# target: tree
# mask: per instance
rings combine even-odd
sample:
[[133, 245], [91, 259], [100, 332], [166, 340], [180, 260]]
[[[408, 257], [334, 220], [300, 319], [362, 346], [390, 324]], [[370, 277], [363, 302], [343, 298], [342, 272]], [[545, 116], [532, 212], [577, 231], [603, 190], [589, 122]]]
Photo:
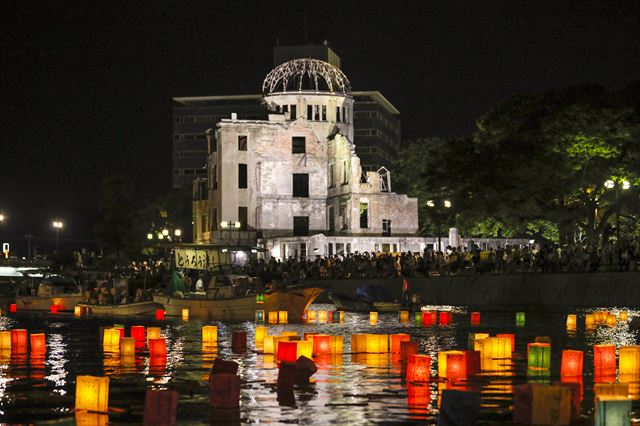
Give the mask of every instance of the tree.
[[98, 239], [107, 251], [114, 254], [116, 261], [121, 259], [122, 254], [130, 255], [134, 253], [136, 245], [136, 241], [134, 229], [134, 223], [135, 207], [133, 203], [133, 185], [131, 181], [127, 176], [121, 175], [117, 175], [104, 178], [102, 189], [102, 197], [99, 204], [102, 218], [96, 229]]

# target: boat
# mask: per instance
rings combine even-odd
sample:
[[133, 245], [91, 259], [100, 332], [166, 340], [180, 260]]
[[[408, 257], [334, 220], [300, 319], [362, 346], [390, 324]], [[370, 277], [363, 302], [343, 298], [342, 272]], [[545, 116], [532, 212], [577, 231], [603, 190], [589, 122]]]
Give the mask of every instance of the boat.
[[150, 301], [145, 301], [112, 305], [103, 305], [83, 303], [79, 303], [78, 305], [82, 310], [82, 314], [95, 315], [124, 316], [148, 314], [154, 312], [163, 306], [152, 300]]
[[170, 296], [164, 295], [154, 295], [154, 301], [164, 306], [165, 314], [169, 316], [182, 316], [182, 309], [189, 308], [189, 316], [203, 320], [230, 321], [254, 321], [256, 317], [256, 311], [264, 311], [266, 320], [266, 312], [277, 311], [288, 311], [288, 322], [301, 322], [303, 313], [325, 289], [314, 287], [290, 287], [286, 289], [280, 289], [262, 294], [235, 296], [233, 292], [232, 286], [224, 286], [203, 294], [188, 293], [181, 297], [177, 295]]
[[367, 285], [359, 287], [356, 291], [356, 296], [351, 296], [330, 292], [328, 296], [331, 301], [336, 307], [337, 310], [351, 311], [356, 312], [370, 312], [374, 311], [381, 312], [397, 312], [403, 308], [403, 304], [393, 299], [380, 287]]
[[80, 287], [73, 278], [58, 274], [40, 270], [29, 270], [23, 272], [23, 278], [18, 281], [15, 301], [18, 311], [49, 311], [54, 304], [57, 308], [58, 312], [73, 311], [75, 306], [83, 301], [83, 294]]

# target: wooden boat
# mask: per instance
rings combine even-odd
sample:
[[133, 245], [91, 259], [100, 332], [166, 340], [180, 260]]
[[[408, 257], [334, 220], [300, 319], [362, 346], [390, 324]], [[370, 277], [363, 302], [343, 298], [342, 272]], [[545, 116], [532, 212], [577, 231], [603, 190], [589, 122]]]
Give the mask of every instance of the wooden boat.
[[140, 302], [112, 305], [98, 305], [83, 303], [76, 305], [81, 307], [83, 314], [95, 315], [123, 316], [149, 314], [154, 312], [163, 306], [153, 301], [144, 301]]
[[76, 304], [81, 303], [83, 299], [82, 291], [80, 287], [73, 278], [58, 274], [45, 271], [35, 270], [23, 271], [23, 278], [17, 283], [17, 294], [15, 300], [18, 311], [49, 311], [52, 305], [56, 305], [59, 312], [69, 311], [73, 311]]
[[167, 316], [181, 316], [183, 308], [188, 308], [190, 317], [205, 320], [230, 321], [251, 321], [255, 320], [257, 310], [264, 310], [266, 319], [269, 311], [287, 311], [289, 322], [301, 322], [303, 313], [324, 289], [313, 287], [299, 287], [265, 293], [263, 302], [260, 301], [256, 294], [244, 296], [225, 296], [226, 291], [221, 291], [214, 295], [210, 292], [206, 295], [189, 294], [185, 297], [154, 295], [154, 301], [163, 305]]
[[395, 301], [368, 301], [334, 293], [330, 293], [329, 298], [336, 307], [337, 310], [341, 310], [355, 312], [370, 312], [374, 311], [381, 312], [397, 312], [403, 308], [403, 304]]

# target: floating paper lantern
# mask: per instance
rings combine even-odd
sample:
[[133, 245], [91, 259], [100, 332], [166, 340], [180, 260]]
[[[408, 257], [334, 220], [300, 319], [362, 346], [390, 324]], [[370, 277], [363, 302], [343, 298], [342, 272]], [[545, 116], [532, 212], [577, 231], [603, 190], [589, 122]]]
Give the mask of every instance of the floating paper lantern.
[[31, 350], [32, 354], [36, 353], [39, 354], [44, 354], [46, 351], [46, 337], [44, 333], [32, 333], [30, 336]]
[[529, 369], [536, 370], [550, 370], [550, 361], [551, 345], [548, 343], [529, 343], [527, 346], [527, 364]]
[[[512, 355], [511, 350], [511, 344], [510, 339], [506, 338], [492, 337], [478, 340], [474, 342], [479, 346], [478, 349], [480, 351], [481, 363], [481, 368], [484, 370], [490, 370], [494, 371], [506, 369], [507, 365], [501, 360], [510, 360]], [[494, 362], [498, 360], [501, 362]]]
[[166, 339], [163, 337], [157, 338], [149, 339], [148, 346], [149, 344], [149, 352], [150, 356], [155, 357], [166, 357], [167, 352], [166, 343]]
[[378, 312], [370, 312], [370, 324], [372, 325], [376, 325], [378, 321]]
[[615, 327], [617, 324], [617, 319], [615, 315], [608, 315], [606, 319], [606, 325], [610, 327]]
[[278, 311], [278, 323], [281, 324], [287, 324], [288, 322], [288, 311], [280, 310], [282, 311]]
[[264, 343], [264, 337], [266, 336], [267, 332], [267, 328], [264, 326], [256, 326], [255, 333], [255, 346], [258, 347], [262, 347]]
[[595, 383], [593, 390], [595, 399], [606, 397], [622, 397], [627, 398], [629, 391], [629, 385], [626, 383]]
[[344, 352], [343, 347], [344, 343], [344, 339], [343, 336], [331, 336], [331, 354], [341, 354]]
[[285, 331], [281, 332], [280, 336], [285, 337], [299, 337], [297, 333], [298, 332], [292, 331]]
[[416, 312], [414, 316], [414, 320], [416, 323], [417, 324], [421, 324], [422, 322], [423, 313], [421, 312]]
[[456, 350], [449, 351], [444, 351], [438, 352], [438, 358], [437, 356], [438, 364], [438, 375], [441, 379], [447, 377], [447, 367], [449, 358], [447, 357], [450, 355], [464, 355], [462, 351]]
[[452, 314], [449, 312], [440, 312], [439, 315], [439, 319], [440, 325], [449, 325], [451, 322]]
[[278, 322], [278, 311], [269, 311], [268, 314], [268, 320], [270, 324], [277, 324]]
[[266, 354], [275, 354], [275, 348], [277, 344], [277, 337], [275, 336], [269, 335], [265, 335], [263, 341], [263, 353]]
[[628, 321], [628, 312], [624, 311], [621, 311], [619, 314], [619, 319], [621, 322], [625, 322]]
[[115, 351], [119, 349], [121, 335], [119, 330], [114, 328], [104, 329], [103, 336], [103, 351]]
[[586, 314], [585, 319], [585, 324], [586, 328], [590, 328], [594, 327], [596, 322], [595, 319], [595, 315], [593, 314]]
[[322, 310], [317, 312], [317, 322], [320, 323], [327, 323], [327, 311]]
[[313, 344], [313, 354], [318, 355], [322, 355], [331, 354], [331, 336], [327, 335], [313, 335], [311, 337]]
[[278, 341], [277, 346], [277, 360], [282, 361], [295, 362], [297, 358], [297, 350], [298, 342], [294, 341], [295, 342], [285, 341]]
[[189, 308], [182, 308], [181, 315], [183, 321], [188, 321], [189, 319]]
[[509, 339], [510, 342], [511, 352], [515, 352], [515, 335], [510, 333], [502, 333], [500, 334], [496, 334], [496, 337], [500, 338], [504, 338]]
[[516, 312], [516, 326], [520, 327], [525, 326], [525, 312]]
[[165, 311], [162, 309], [157, 309], [155, 313], [155, 319], [158, 320], [164, 320], [165, 318]]
[[471, 312], [470, 318], [470, 322], [472, 326], [475, 326], [480, 325], [480, 312]]
[[569, 330], [575, 330], [577, 326], [577, 316], [574, 314], [568, 314], [567, 317], [566, 324], [566, 328]]
[[437, 317], [437, 312], [429, 311], [423, 311], [422, 314], [422, 325], [426, 327], [428, 327], [436, 323]]
[[13, 303], [9, 305], [9, 312], [12, 313], [16, 313], [17, 311], [17, 305], [14, 303]]
[[395, 353], [399, 353], [401, 352], [401, 348], [400, 346], [402, 341], [409, 341], [411, 337], [407, 334], [393, 334], [391, 335], [390, 336], [390, 344], [391, 342], [390, 352]]
[[[345, 316], [345, 312], [343, 311], [335, 311], [334, 314], [334, 322], [336, 322], [343, 323], [344, 321]], [[337, 318], [338, 315], [339, 319], [335, 319]]]
[[335, 321], [334, 320], [334, 312], [332, 311], [328, 311], [327, 313], [328, 315], [327, 322], [331, 323], [334, 322], [339, 322], [339, 319]]
[[389, 347], [388, 343], [389, 337], [387, 334], [366, 334], [366, 353], [389, 353]]
[[131, 337], [138, 341], [138, 342], [143, 341], [146, 339], [146, 333], [145, 328], [146, 327], [137, 325], [135, 326], [131, 326], [130, 333]]
[[594, 314], [595, 323], [597, 324], [601, 324], [605, 323], [608, 316], [608, 312], [604, 311], [596, 311]]
[[202, 343], [205, 345], [217, 345], [218, 331], [216, 326], [210, 325], [202, 326]]
[[260, 293], [256, 295], [256, 304], [264, 304], [265, 300], [265, 295], [261, 293]]
[[265, 320], [265, 311], [263, 310], [256, 310], [255, 313], [255, 322], [263, 323]]
[[400, 343], [401, 355], [401, 362], [406, 363], [408, 362], [409, 356], [414, 354], [418, 354], [418, 341], [403, 341]]
[[120, 352], [121, 356], [126, 357], [134, 356], [135, 354], [135, 345], [136, 339], [132, 337], [125, 337], [120, 340]]
[[308, 323], [312, 323], [316, 322], [317, 318], [317, 311], [307, 311], [307, 321]]
[[83, 411], [108, 412], [109, 381], [109, 377], [81, 376], [76, 376], [76, 388], [75, 407], [76, 411]]
[[158, 327], [148, 327], [147, 330], [147, 341], [150, 339], [156, 338], [160, 338], [161, 336], [161, 329]]
[[569, 425], [571, 418], [571, 391], [568, 387], [560, 385], [534, 384], [522, 384], [514, 387], [514, 406], [513, 423], [519, 424], [538, 425]]
[[594, 361], [594, 376], [599, 377], [604, 377], [611, 376], [615, 377], [616, 373], [616, 349], [615, 345], [610, 345], [604, 344], [602, 345], [594, 345], [593, 351]]
[[409, 322], [409, 311], [405, 311], [407, 310], [403, 311], [400, 311], [399, 314], [399, 322], [401, 323], [405, 323]]
[[408, 361], [407, 367], [406, 378], [407, 382], [425, 382], [430, 380], [430, 369], [431, 359], [429, 356], [425, 355], [414, 354], [409, 356]]
[[50, 307], [50, 312], [51, 314], [55, 314], [59, 313], [60, 308], [59, 305], [55, 304], [52, 304]]
[[595, 426], [623, 425], [627, 425], [631, 424], [631, 417], [632, 401], [627, 397], [605, 396], [596, 400], [595, 421]]
[[12, 339], [11, 335], [11, 331], [0, 331], [0, 350], [10, 350], [11, 348]]
[[[467, 356], [464, 352], [460, 351], [450, 351], [444, 354], [446, 360], [444, 368], [444, 375], [442, 376], [453, 380], [465, 378], [467, 377], [467, 370], [466, 366], [467, 362]], [[439, 375], [441, 375], [440, 370], [440, 353], [439, 356]]]
[[80, 306], [75, 306], [74, 309], [74, 316], [79, 317], [82, 315], [82, 307]]
[[640, 375], [640, 346], [624, 346], [619, 348], [619, 375]]
[[118, 330], [120, 334], [120, 335], [121, 340], [124, 336], [125, 338], [125, 329], [124, 325], [120, 324], [114, 324], [112, 328]]
[[576, 350], [563, 350], [562, 355], [560, 375], [563, 376], [582, 376], [583, 372], [583, 352]]
[[297, 354], [296, 359], [302, 356], [306, 357], [307, 358], [312, 359], [313, 353], [313, 341], [308, 340], [304, 340], [302, 341], [297, 341]]
[[366, 352], [367, 338], [367, 334], [352, 334], [351, 339], [351, 353], [362, 353]]
[[468, 349], [471, 350], [478, 350], [478, 348], [476, 348], [476, 341], [478, 341], [489, 337], [489, 333], [469, 333], [468, 342]]

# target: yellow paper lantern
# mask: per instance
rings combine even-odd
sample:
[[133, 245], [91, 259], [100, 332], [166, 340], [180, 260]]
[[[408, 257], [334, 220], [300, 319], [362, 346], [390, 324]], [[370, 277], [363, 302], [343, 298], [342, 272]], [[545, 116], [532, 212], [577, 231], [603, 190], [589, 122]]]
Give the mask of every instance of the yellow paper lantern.
[[188, 321], [189, 319], [189, 308], [182, 308], [182, 320], [184, 321]]
[[312, 323], [316, 322], [317, 316], [317, 312], [315, 311], [308, 311], [307, 314], [307, 321], [308, 323]]
[[606, 325], [610, 327], [615, 327], [617, 324], [617, 319], [615, 315], [610, 314], [610, 315], [607, 316], [606, 321]]
[[468, 344], [468, 349], [471, 350], [479, 350], [479, 346], [475, 343], [478, 341], [489, 337], [489, 333], [469, 333]]
[[82, 307], [80, 306], [75, 306], [74, 309], [74, 316], [79, 317], [82, 315]]
[[328, 317], [327, 311], [322, 310], [317, 312], [317, 322], [320, 323], [327, 323]]
[[619, 375], [640, 375], [640, 346], [624, 346], [619, 348]]
[[[341, 323], [345, 322], [344, 321], [345, 312], [343, 311], [337, 311], [335, 312], [339, 312], [339, 322]], [[335, 316], [335, 313], [334, 314]], [[334, 320], [335, 322], [335, 319]]]
[[202, 327], [202, 345], [217, 345], [218, 331], [216, 326], [210, 325], [206, 325]]
[[124, 357], [135, 355], [135, 338], [131, 337], [125, 337], [120, 339], [120, 354]]
[[625, 322], [628, 321], [628, 312], [624, 311], [621, 311], [619, 314], [619, 319], [621, 322]]
[[577, 316], [574, 314], [569, 314], [568, 316], [567, 314], [566, 327], [569, 330], [575, 330], [577, 326]]
[[303, 340], [297, 342], [297, 357], [304, 356], [310, 359], [312, 359], [313, 354], [313, 341], [309, 340]]
[[464, 352], [457, 350], [452, 350], [448, 351], [444, 351], [438, 352], [438, 375], [441, 379], [447, 376], [446, 372], [447, 370], [447, 355], [463, 355]]
[[161, 329], [158, 327], [147, 327], [147, 342], [151, 339], [156, 339], [161, 337]]
[[351, 353], [365, 353], [367, 350], [367, 334], [353, 334], [351, 337]]
[[507, 338], [491, 337], [479, 340], [476, 340], [475, 343], [480, 351], [481, 365], [482, 370], [502, 370], [501, 366], [508, 367], [509, 362], [506, 360], [510, 360], [512, 355], [511, 350], [511, 344], [510, 339]]
[[287, 324], [288, 322], [288, 311], [278, 311], [278, 323], [281, 324]]
[[282, 331], [280, 335], [282, 337], [299, 337], [297, 333], [298, 332], [292, 331]]
[[9, 331], [0, 331], [0, 350], [10, 350], [11, 348], [11, 332]]
[[109, 381], [109, 377], [81, 376], [76, 376], [76, 392], [75, 407], [76, 411], [81, 411], [108, 412]]
[[278, 322], [278, 311], [269, 311], [268, 314], [268, 322], [271, 324], [277, 324]]
[[343, 336], [331, 336], [331, 354], [343, 354], [344, 350], [343, 347], [344, 343], [344, 339]]
[[103, 342], [103, 351], [116, 351], [119, 349], [120, 339], [121, 335], [119, 329], [114, 328], [104, 329]]
[[389, 353], [389, 336], [386, 334], [367, 334], [366, 341], [366, 353]]
[[278, 338], [277, 336], [267, 335], [265, 335], [263, 341], [263, 353], [266, 354], [271, 354], [275, 355], [277, 346]]
[[378, 321], [378, 312], [370, 312], [370, 324], [372, 325], [376, 325]]
[[264, 337], [266, 336], [267, 332], [267, 328], [264, 326], [256, 326], [255, 333], [255, 345], [258, 349], [258, 347], [262, 347], [264, 342]]
[[593, 314], [587, 314], [585, 317], [585, 325], [587, 328], [591, 328], [595, 326], [595, 315]]
[[399, 319], [400, 323], [405, 323], [409, 322], [409, 311], [400, 311], [399, 316], [400, 316]]

